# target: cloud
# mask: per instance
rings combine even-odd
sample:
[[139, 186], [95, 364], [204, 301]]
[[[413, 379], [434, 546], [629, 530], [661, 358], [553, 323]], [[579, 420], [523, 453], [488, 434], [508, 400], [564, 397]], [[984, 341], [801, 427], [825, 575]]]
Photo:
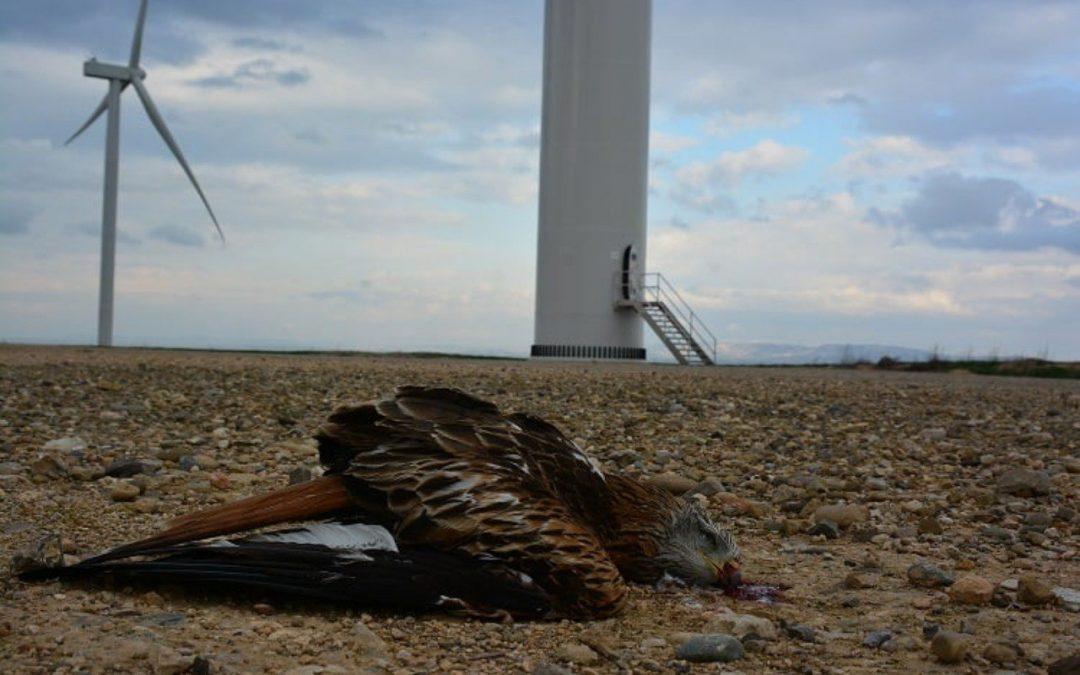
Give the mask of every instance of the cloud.
[[273, 83], [287, 87], [291, 87], [306, 83], [311, 79], [309, 71], [305, 68], [300, 68], [281, 70], [272, 60], [262, 58], [243, 63], [236, 67], [231, 74], [216, 75], [189, 80], [189, 84], [209, 88], [224, 88], [239, 89], [247, 85]]
[[937, 173], [925, 176], [917, 193], [897, 209], [890, 211], [871, 209], [871, 219], [875, 222], [917, 234], [942, 247], [1019, 251], [1055, 247], [1080, 255], [1080, 211], [1051, 198], [1038, 197], [1014, 180], [990, 177], [985, 178], [964, 176], [958, 173]]
[[203, 247], [205, 242], [202, 236], [191, 229], [176, 225], [171, 224], [167, 224], [156, 227], [149, 231], [148, 236], [153, 239], [180, 246], [198, 248]]
[[724, 152], [711, 162], [694, 162], [677, 169], [671, 196], [676, 202], [708, 212], [728, 212], [733, 206], [733, 201], [724, 191], [734, 188], [747, 179], [776, 175], [792, 169], [803, 163], [809, 155], [808, 151], [799, 147], [783, 145], [771, 139], [766, 139], [745, 150]]
[[877, 178], [902, 177], [922, 174], [932, 170], [940, 170], [953, 164], [957, 159], [954, 153], [925, 145], [910, 136], [876, 136], [846, 143], [853, 149], [837, 163], [837, 169], [846, 176], [856, 178]]
[[[86, 222], [78, 225], [73, 228], [75, 232], [100, 240], [102, 227], [100, 223], [90, 223]], [[116, 238], [118, 243], [129, 245], [137, 245], [141, 244], [141, 240], [129, 234], [121, 228], [119, 226], [116, 233]]]
[[33, 209], [25, 206], [4, 202], [0, 202], [0, 235], [19, 235], [26, 234], [29, 230], [29, 224], [33, 219], [36, 214]]
[[667, 133], [656, 130], [650, 132], [649, 146], [650, 154], [654, 155], [658, 153], [669, 154], [674, 154], [686, 149], [691, 148], [699, 144], [699, 140], [691, 136]]
[[300, 47], [293, 45], [281, 40], [256, 36], [246, 36], [235, 38], [231, 42], [232, 45], [239, 48], [260, 51], [283, 51], [292, 52], [301, 51]]

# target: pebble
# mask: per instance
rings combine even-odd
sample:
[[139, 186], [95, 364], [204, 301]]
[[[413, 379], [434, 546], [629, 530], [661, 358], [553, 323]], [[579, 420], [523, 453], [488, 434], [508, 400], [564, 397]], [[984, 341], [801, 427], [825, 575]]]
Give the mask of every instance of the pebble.
[[930, 644], [930, 650], [941, 663], [952, 664], [961, 662], [967, 656], [969, 637], [960, 633], [949, 631], [940, 630], [934, 636]]
[[1048, 666], [1047, 671], [1048, 675], [1075, 675], [1080, 672], [1080, 652], [1074, 652], [1073, 654], [1061, 658], [1053, 662]]
[[160, 468], [160, 460], [156, 463], [146, 460], [136, 458], [126, 457], [115, 460], [107, 465], [105, 469], [105, 475], [120, 478], [125, 478], [154, 471]]
[[1007, 471], [998, 478], [997, 485], [997, 493], [1025, 497], [1030, 497], [1046, 495], [1050, 493], [1050, 477], [1045, 471], [1039, 471], [1023, 468], [1015, 468]]
[[711, 477], [698, 483], [688, 491], [688, 494], [700, 494], [706, 497], [710, 497], [718, 493], [727, 491], [721, 480], [717, 478]]
[[116, 484], [112, 489], [110, 495], [113, 501], [122, 502], [131, 502], [136, 500], [141, 493], [139, 487], [131, 483], [123, 482]]
[[310, 468], [306, 467], [297, 467], [289, 471], [288, 478], [289, 485], [294, 485], [306, 482], [312, 480], [312, 472]]
[[741, 639], [745, 639], [749, 636], [754, 636], [762, 639], [771, 640], [777, 638], [777, 631], [775, 625], [768, 618], [747, 614], [727, 613], [713, 616], [706, 625], [706, 630], [717, 633], [733, 635]]
[[65, 437], [49, 441], [42, 446], [42, 450], [46, 452], [77, 453], [82, 452], [86, 450], [86, 443], [80, 437]]
[[878, 583], [879, 579], [877, 575], [863, 572], [851, 572], [845, 578], [843, 584], [845, 588], [856, 590], [874, 588]]
[[357, 644], [358, 650], [365, 655], [380, 656], [385, 656], [388, 652], [388, 648], [385, 642], [376, 634], [361, 620], [355, 623], [353, 629], [353, 635]]
[[919, 534], [930, 534], [939, 535], [944, 532], [944, 528], [938, 518], [934, 517], [927, 517], [920, 520], [917, 525], [917, 530]]
[[676, 658], [694, 663], [729, 662], [741, 659], [744, 655], [744, 649], [741, 641], [733, 636], [725, 634], [708, 634], [706, 635], [695, 635], [679, 646], [675, 651]]
[[803, 642], [817, 642], [818, 638], [816, 631], [812, 628], [808, 626], [796, 623], [790, 623], [785, 620], [781, 619], [780, 625], [788, 637]]
[[914, 564], [909, 567], [907, 571], [907, 578], [912, 585], [924, 588], [935, 588], [950, 586], [954, 582], [954, 578], [936, 566], [928, 562], [922, 561]]
[[983, 605], [989, 603], [994, 593], [994, 585], [984, 578], [974, 575], [968, 575], [958, 578], [948, 589], [948, 595], [955, 603], [971, 605]]
[[660, 474], [648, 477], [645, 481], [656, 487], [676, 495], [683, 495], [693, 488], [698, 482], [672, 472], [666, 472]]
[[1054, 592], [1052, 586], [1040, 578], [1034, 575], [1023, 575], [1018, 579], [1017, 592], [1017, 600], [1023, 604], [1032, 605], [1043, 605], [1057, 603], [1058, 597]]
[[993, 642], [987, 646], [983, 652], [983, 658], [992, 663], [999, 665], [1007, 665], [1015, 663], [1021, 655], [1018, 646], [1011, 644], [999, 642]]
[[826, 521], [831, 521], [842, 529], [846, 529], [855, 524], [864, 522], [868, 519], [868, 514], [866, 508], [858, 505], [848, 504], [834, 504], [820, 507], [814, 511], [813, 518], [816, 522]]
[[[149, 514], [152, 513], [156, 513], [160, 511], [160, 500], [152, 497], [140, 497], [134, 501], [133, 507], [136, 511]], [[125, 500], [117, 500], [121, 502]]]
[[862, 642], [863, 646], [876, 649], [880, 647], [893, 637], [893, 633], [891, 631], [883, 630], [869, 632]]
[[570, 642], [559, 646], [556, 653], [561, 660], [580, 665], [592, 665], [599, 662], [599, 655], [591, 648], [586, 645], [575, 642]]
[[573, 673], [559, 665], [544, 661], [537, 664], [535, 668], [532, 671], [532, 675], [573, 675]]
[[815, 523], [807, 530], [807, 534], [814, 536], [823, 536], [827, 539], [837, 539], [840, 535], [840, 529], [836, 522], [827, 519], [823, 519]]

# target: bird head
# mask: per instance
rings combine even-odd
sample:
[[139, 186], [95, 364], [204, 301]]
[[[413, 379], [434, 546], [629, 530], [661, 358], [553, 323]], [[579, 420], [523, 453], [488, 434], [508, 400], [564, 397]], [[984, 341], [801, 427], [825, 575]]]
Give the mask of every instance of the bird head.
[[685, 502], [675, 511], [659, 556], [666, 572], [688, 583], [696, 585], [720, 585], [726, 587], [734, 587], [740, 583], [739, 566], [741, 553], [730, 532], [717, 526], [697, 502]]

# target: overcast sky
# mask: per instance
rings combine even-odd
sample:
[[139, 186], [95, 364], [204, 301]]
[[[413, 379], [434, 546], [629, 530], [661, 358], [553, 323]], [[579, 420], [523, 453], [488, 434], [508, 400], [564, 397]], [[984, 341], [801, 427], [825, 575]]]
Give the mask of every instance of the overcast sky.
[[[722, 339], [739, 342], [882, 343], [920, 348], [1080, 357], [1080, 2], [738, 2], [654, 0], [648, 267], [673, 279]], [[229, 239], [221, 245], [201, 204], [129, 90], [123, 98], [115, 335], [118, 344], [311, 347], [525, 353], [532, 342], [541, 61], [542, 1], [151, 0], [143, 52], [148, 88], [199, 177]], [[80, 75], [85, 57], [122, 63], [128, 54], [138, 0], [44, 0], [0, 5], [0, 340], [91, 343], [95, 340], [104, 120], [66, 149], [61, 144], [98, 104], [106, 84]]]

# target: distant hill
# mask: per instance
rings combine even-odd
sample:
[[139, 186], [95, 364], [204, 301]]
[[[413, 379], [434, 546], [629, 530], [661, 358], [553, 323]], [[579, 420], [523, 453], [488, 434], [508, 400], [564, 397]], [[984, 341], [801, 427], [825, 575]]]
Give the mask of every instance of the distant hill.
[[908, 362], [930, 360], [931, 351], [888, 345], [864, 344], [829, 344], [816, 346], [770, 343], [720, 343], [718, 351], [718, 363], [727, 364], [796, 365], [853, 363], [860, 361], [875, 363], [884, 356], [888, 356], [896, 360]]

